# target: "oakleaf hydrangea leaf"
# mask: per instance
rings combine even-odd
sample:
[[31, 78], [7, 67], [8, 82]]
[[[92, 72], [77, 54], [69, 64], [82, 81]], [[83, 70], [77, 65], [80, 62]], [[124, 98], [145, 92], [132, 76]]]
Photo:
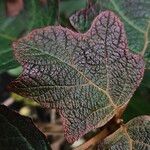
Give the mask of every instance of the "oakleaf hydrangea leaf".
[[104, 10], [110, 10], [115, 12], [121, 19], [124, 24], [127, 35], [129, 47], [132, 51], [145, 54], [144, 55], [147, 63], [147, 68], [149, 68], [150, 64], [150, 14], [150, 1], [148, 0], [97, 0], [94, 5], [93, 4], [90, 8], [86, 8], [75, 13], [70, 17], [70, 21], [73, 27], [78, 31], [83, 32], [87, 31], [87, 29], [89, 29], [91, 24], [93, 20], [99, 13], [100, 12]]
[[98, 150], [146, 150], [150, 149], [150, 116], [141, 116], [133, 119], [123, 126], [122, 126], [115, 132], [109, 136], [104, 140], [103, 144], [99, 145], [99, 146]]
[[91, 130], [104, 125], [113, 117], [117, 114], [120, 108], [125, 106], [129, 101], [132, 95], [142, 80], [144, 69], [144, 62], [141, 56], [133, 54], [128, 50], [126, 38], [123, 25], [115, 14], [109, 11], [105, 11], [98, 15], [94, 21], [90, 29], [84, 34], [76, 33], [66, 28], [59, 26], [51, 26], [35, 30], [26, 36], [13, 43], [14, 53], [16, 58], [22, 65], [24, 69], [20, 77], [9, 86], [15, 92], [26, 97], [28, 97], [37, 101], [43, 106], [57, 109], [61, 115], [66, 138], [70, 142], [74, 141]]
[[3, 150], [11, 150], [9, 149], [18, 150], [16, 149], [21, 150], [19, 149], [26, 150], [50, 150], [50, 147], [46, 138], [43, 133], [39, 131], [33, 123], [31, 119], [27, 117], [21, 115], [11, 110], [5, 106], [4, 105], [0, 105], [0, 149]]

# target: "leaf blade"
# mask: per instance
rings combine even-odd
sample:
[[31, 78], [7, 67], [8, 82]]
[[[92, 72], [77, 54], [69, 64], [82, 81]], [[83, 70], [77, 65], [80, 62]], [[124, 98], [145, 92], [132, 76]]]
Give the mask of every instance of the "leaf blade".
[[[115, 132], [106, 138], [103, 143], [103, 149], [115, 149], [119, 148], [120, 150], [129, 149], [149, 149], [150, 145], [149, 139], [150, 139], [149, 133], [150, 131], [150, 117], [148, 116], [140, 116], [130, 120], [123, 128], [123, 126], [121, 127]], [[98, 149], [100, 149], [99, 147]]]
[[22, 75], [10, 85], [11, 89], [21, 95], [29, 97], [37, 101], [44, 106], [58, 109], [61, 115], [63, 122], [66, 137], [69, 142], [73, 142], [86, 133], [95, 128], [100, 127], [107, 123], [117, 112], [120, 107], [125, 107], [129, 101], [136, 88], [140, 84], [144, 71], [144, 62], [141, 56], [133, 54], [128, 50], [126, 37], [124, 31], [123, 25], [119, 19], [113, 12], [106, 11], [97, 16], [88, 32], [84, 34], [75, 33], [68, 29], [60, 26], [53, 26], [35, 30], [25, 37], [22, 38], [13, 44], [15, 56], [22, 65], [24, 69]]

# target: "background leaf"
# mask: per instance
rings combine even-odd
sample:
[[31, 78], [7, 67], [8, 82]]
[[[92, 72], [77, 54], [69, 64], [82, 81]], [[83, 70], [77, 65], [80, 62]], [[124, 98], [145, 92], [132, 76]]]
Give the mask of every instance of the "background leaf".
[[85, 34], [75, 33], [68, 29], [60, 26], [50, 27], [35, 30], [25, 37], [19, 40], [13, 44], [16, 59], [21, 63], [24, 69], [22, 75], [10, 85], [11, 89], [17, 93], [35, 100], [44, 106], [58, 109], [61, 115], [63, 122], [65, 134], [69, 142], [73, 142], [86, 133], [95, 128], [100, 127], [107, 123], [114, 115], [118, 115], [121, 108], [126, 106], [140, 82], [143, 76], [144, 68], [144, 62], [141, 56], [133, 54], [128, 51], [126, 38], [123, 26], [118, 17], [111, 12], [107, 11], [100, 14], [94, 21], [89, 31]]
[[83, 1], [79, 0], [75, 0], [77, 1], [71, 0], [61, 0], [60, 3], [60, 10], [61, 14], [64, 13], [65, 13], [68, 18], [73, 12], [81, 9], [85, 7], [86, 5], [86, 0], [81, 0]]
[[6, 9], [5, 5], [6, 1], [5, 0], [1, 0], [0, 3], [0, 44], [0, 73], [19, 66], [19, 65], [13, 56], [11, 46], [12, 42], [17, 39], [24, 34], [30, 31], [35, 28], [55, 24], [56, 21], [58, 17], [58, 4], [56, 0], [48, 0], [48, 3], [45, 5], [41, 5], [39, 0], [24, 0], [24, 8], [17, 16], [9, 17], [6, 14]]
[[124, 113], [124, 117], [123, 115], [124, 121], [128, 121], [135, 117], [143, 115], [150, 115], [150, 111], [149, 107], [150, 103], [150, 79], [149, 81], [150, 77], [150, 70], [145, 70], [144, 75], [144, 77], [139, 87], [136, 91], [131, 99], [125, 112]]
[[110, 150], [114, 149], [125, 150], [131, 149], [140, 150], [148, 150], [150, 147], [150, 116], [139, 116], [141, 117], [137, 117], [128, 122], [126, 125], [122, 126], [115, 132], [109, 136], [105, 139], [103, 144], [101, 146], [100, 144], [98, 150]]
[[127, 36], [129, 47], [131, 50], [138, 53], [139, 52], [144, 53], [142, 52], [146, 51], [144, 56], [147, 63], [147, 68], [149, 68], [150, 56], [150, 8], [150, 1], [148, 0], [142, 0], [144, 1], [138, 0], [97, 0], [97, 2], [89, 8], [87, 8], [76, 13], [70, 17], [70, 21], [73, 26], [77, 31], [84, 32], [90, 27], [91, 23], [95, 17], [96, 16], [102, 11], [105, 10], [111, 10], [115, 12], [120, 17], [124, 24], [126, 33], [127, 33]]
[[5, 106], [4, 105], [0, 105], [0, 144], [0, 148], [1, 150], [12, 149], [32, 150], [49, 150], [50, 148], [50, 146], [49, 146], [45, 136], [38, 130], [31, 120], [27, 117], [22, 116], [15, 112], [9, 109]]

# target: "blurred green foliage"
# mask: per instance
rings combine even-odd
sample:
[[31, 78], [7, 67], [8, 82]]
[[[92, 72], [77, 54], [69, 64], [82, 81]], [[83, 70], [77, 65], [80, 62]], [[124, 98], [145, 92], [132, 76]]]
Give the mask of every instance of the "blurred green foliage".
[[57, 1], [53, 0], [48, 0], [48, 1], [47, 5], [41, 5], [39, 0], [24, 0], [24, 8], [17, 16], [9, 17], [6, 14], [6, 2], [5, 0], [1, 0], [0, 3], [0, 51], [0, 72], [3, 72], [8, 70], [19, 66], [19, 65], [14, 58], [12, 52], [12, 42], [25, 34], [35, 28], [42, 27], [55, 24], [56, 20], [57, 22], [58, 10], [58, 5]]
[[17, 102], [21, 101], [25, 104], [23, 105], [29, 106], [27, 105], [32, 106], [39, 106], [39, 104], [37, 102], [27, 98], [21, 96], [14, 93], [12, 93], [11, 96], [14, 100], [15, 98], [15, 101], [19, 101]]
[[124, 121], [126, 122], [135, 117], [141, 115], [150, 115], [150, 70], [145, 70], [145, 72], [143, 80], [140, 86], [137, 90], [134, 95], [131, 99], [125, 112], [123, 118], [124, 116]]

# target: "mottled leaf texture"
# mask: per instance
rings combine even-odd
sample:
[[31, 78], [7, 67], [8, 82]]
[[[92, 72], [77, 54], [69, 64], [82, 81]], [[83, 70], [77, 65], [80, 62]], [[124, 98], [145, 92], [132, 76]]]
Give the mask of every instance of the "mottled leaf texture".
[[123, 25], [115, 14], [109, 11], [106, 11], [97, 16], [90, 29], [85, 34], [75, 33], [68, 29], [60, 26], [50, 27], [35, 30], [25, 37], [19, 40], [13, 44], [16, 59], [21, 63], [24, 69], [22, 75], [9, 86], [15, 92], [21, 95], [34, 99], [44, 106], [59, 110], [63, 123], [66, 138], [69, 142], [73, 142], [86, 133], [95, 128], [100, 127], [107, 123], [117, 112], [119, 107], [122, 107], [126, 105], [130, 99], [133, 93], [141, 81], [144, 70], [144, 62], [141, 56], [133, 54], [128, 50], [126, 37], [124, 31]]
[[9, 109], [5, 106], [4, 105], [0, 105], [0, 150], [22, 150], [50, 150], [50, 146], [48, 144], [48, 140], [47, 142], [46, 138], [43, 133], [38, 130], [31, 120], [27, 117], [22, 116], [15, 112]]
[[115, 132], [111, 135], [106, 138], [103, 143], [104, 144], [99, 145], [99, 146], [98, 150], [149, 150], [150, 148], [150, 116], [139, 116], [141, 117], [137, 117], [128, 122], [127, 124], [121, 127]]
[[150, 64], [150, 0], [97, 0], [94, 5], [89, 8], [87, 8], [77, 12], [70, 17], [70, 21], [72, 25], [77, 31], [84, 32], [90, 27], [91, 23], [93, 20], [99, 13], [100, 12], [104, 10], [110, 10], [115, 12], [121, 19], [124, 24], [126, 33], [127, 33], [127, 37], [129, 42], [129, 47], [132, 51], [137, 52], [146, 53], [144, 54], [147, 64], [147, 68], [149, 68]]

